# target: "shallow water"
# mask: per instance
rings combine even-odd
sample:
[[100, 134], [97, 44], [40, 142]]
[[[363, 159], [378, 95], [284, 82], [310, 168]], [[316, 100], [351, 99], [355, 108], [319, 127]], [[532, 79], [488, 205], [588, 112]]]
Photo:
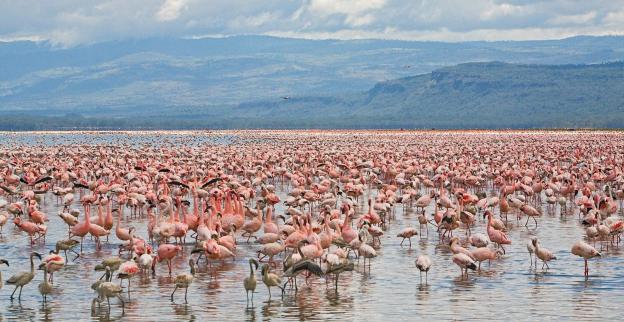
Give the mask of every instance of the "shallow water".
[[[247, 261], [260, 248], [256, 243], [247, 244], [240, 237], [235, 260], [216, 265], [213, 273], [202, 263], [188, 292], [189, 304], [184, 304], [183, 292], [178, 291], [174, 303], [169, 298], [173, 285], [165, 264], [159, 265], [155, 277], [148, 275], [134, 278], [131, 283], [131, 292], [123, 320], [159, 321], [208, 319], [223, 320], [317, 320], [376, 321], [389, 318], [439, 320], [536, 320], [557, 319], [580, 320], [620, 319], [624, 288], [624, 262], [621, 250], [612, 248], [603, 258], [590, 260], [590, 279], [583, 277], [583, 260], [570, 254], [570, 246], [585, 234], [576, 214], [561, 217], [559, 208], [549, 213], [544, 205], [544, 216], [538, 219], [538, 229], [524, 227], [524, 219], [519, 223], [510, 215], [510, 237], [513, 242], [502, 259], [483, 263], [481, 273], [471, 272], [467, 280], [461, 280], [459, 268], [451, 262], [448, 243], [440, 243], [434, 228], [430, 225], [428, 238], [414, 237], [412, 249], [399, 246], [401, 239], [394, 236], [405, 226], [419, 227], [414, 209], [404, 209], [400, 204], [395, 207], [395, 219], [389, 224], [381, 241], [378, 257], [372, 260], [370, 272], [359, 265], [353, 273], [342, 273], [337, 292], [322, 279], [310, 278], [310, 286], [302, 286], [297, 294], [288, 290], [282, 299], [275, 288], [271, 301], [265, 286], [259, 281], [253, 307], [247, 306], [242, 280], [249, 272]], [[94, 294], [89, 285], [101, 275], [92, 268], [105, 256], [115, 253], [120, 243], [112, 233], [108, 244], [96, 253], [93, 241], [86, 238], [83, 255], [74, 262], [70, 261], [63, 270], [55, 273], [55, 290], [45, 307], [35, 286], [43, 279], [39, 271], [32, 284], [25, 286], [21, 302], [8, 300], [13, 287], [6, 285], [0, 291], [0, 320], [117, 320], [122, 318], [120, 305], [112, 298], [110, 316], [104, 308], [95, 316], [91, 316], [90, 304]], [[53, 195], [47, 194], [42, 206], [50, 219], [46, 244], [37, 243], [31, 249], [26, 235], [20, 232], [10, 223], [6, 225], [0, 243], [0, 256], [10, 261], [11, 267], [0, 266], [5, 280], [15, 272], [27, 269], [28, 255], [31, 251], [46, 253], [53, 248], [56, 240], [68, 237], [66, 225], [55, 215], [59, 208]], [[558, 260], [551, 262], [549, 270], [530, 270], [526, 242], [533, 235], [538, 236], [542, 245], [556, 253]], [[434, 261], [426, 285], [421, 285], [414, 260], [421, 253], [427, 253]], [[174, 260], [174, 275], [188, 270], [187, 263], [192, 245], [184, 247], [184, 254]], [[142, 236], [146, 236], [146, 219], [129, 219], [129, 209], [123, 226], [134, 225]], [[54, 144], [67, 140], [75, 145], [91, 134], [84, 134], [76, 140], [55, 136], [47, 138], [32, 134], [31, 140], [56, 140]], [[201, 143], [234, 144], [237, 138], [228, 136], [224, 141], [194, 139]], [[150, 144], [163, 138], [147, 134], [138, 144]], [[484, 223], [481, 217], [472, 232], [486, 232]], [[361, 198], [359, 212], [366, 212], [365, 198]], [[107, 134], [106, 140], [114, 142], [119, 134]], [[465, 230], [461, 227], [455, 234], [464, 238]], [[0, 143], [16, 141], [0, 136]], [[366, 192], [374, 197], [375, 190]], [[283, 201], [284, 190], [279, 194]]]

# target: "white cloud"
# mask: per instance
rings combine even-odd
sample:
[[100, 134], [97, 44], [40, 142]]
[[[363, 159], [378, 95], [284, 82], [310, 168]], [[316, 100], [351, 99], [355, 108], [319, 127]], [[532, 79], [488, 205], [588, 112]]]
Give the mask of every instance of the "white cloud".
[[624, 0], [600, 0], [586, 1], [564, 0], [346, 0], [264, 0], [260, 1], [238, 0], [217, 1], [195, 0], [96, 0], [92, 1], [70, 0], [42, 1], [38, 0], [0, 1], [0, 39], [47, 39], [62, 46], [103, 41], [161, 36], [190, 37], [201, 35], [271, 34], [295, 37], [336, 38], [382, 38], [428, 40], [445, 40], [544, 39], [578, 35], [622, 34], [624, 30]]
[[[351, 39], [384, 39], [418, 41], [442, 41], [449, 42], [482, 41], [525, 40], [536, 40], [561, 39], [578, 35], [574, 29], [560, 28], [533, 28], [509, 29], [502, 33], [495, 29], [477, 29], [466, 32], [456, 32], [443, 28], [435, 30], [407, 31], [398, 30], [390, 28], [380, 31], [373, 31], [365, 32], [355, 29], [344, 29], [332, 32], [284, 32], [276, 31], [264, 33], [267, 35], [290, 38], [294, 37], [308, 39], [338, 39], [342, 40]], [[585, 33], [586, 35], [603, 36], [619, 35], [624, 36], [624, 29], [592, 29]]]
[[526, 10], [523, 6], [513, 5], [514, 4], [504, 3], [500, 4], [492, 3], [487, 10], [483, 11], [481, 15], [481, 19], [488, 20], [503, 17], [511, 16], [520, 14], [524, 14]]
[[268, 12], [263, 12], [259, 14], [252, 16], [244, 16], [238, 17], [232, 21], [228, 22], [228, 25], [235, 29], [242, 29], [248, 27], [253, 27], [255, 28], [260, 27], [270, 22], [275, 21], [279, 18], [279, 15], [274, 13]]
[[555, 25], [575, 25], [573, 24], [579, 25], [586, 24], [590, 22], [595, 19], [597, 15], [596, 11], [591, 11], [585, 14], [573, 15], [564, 15], [556, 16], [546, 21], [550, 24]]
[[316, 13], [328, 15], [337, 13], [351, 15], [356, 15], [369, 10], [382, 8], [386, 2], [385, 0], [311, 0], [308, 7], [312, 11]]
[[370, 14], [364, 14], [366, 15], [358, 16], [348, 16], [346, 20], [345, 21], [346, 24], [350, 26], [355, 27], [363, 26], [371, 24], [375, 19], [374, 15]]
[[617, 25], [624, 26], [624, 10], [621, 11], [609, 12], [605, 17], [603, 20], [605, 24], [612, 25]]
[[186, 0], [165, 0], [165, 1], [160, 8], [156, 15], [158, 21], [169, 21], [177, 19], [180, 15], [181, 12], [184, 8], [186, 4]]
[[368, 25], [375, 20], [375, 16], [371, 12], [382, 8], [386, 5], [386, 0], [311, 0], [307, 8], [311, 13], [325, 17], [336, 14], [345, 15], [344, 24], [355, 27]]

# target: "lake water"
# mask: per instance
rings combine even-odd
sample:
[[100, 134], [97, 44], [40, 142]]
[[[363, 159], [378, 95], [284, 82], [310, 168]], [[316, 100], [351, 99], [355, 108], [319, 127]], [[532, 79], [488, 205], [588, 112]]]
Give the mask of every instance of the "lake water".
[[[108, 320], [149, 321], [194, 320], [236, 321], [303, 320], [379, 321], [396, 319], [405, 320], [491, 320], [495, 321], [592, 320], [619, 320], [624, 302], [624, 256], [619, 248], [610, 249], [602, 258], [590, 260], [590, 279], [583, 277], [583, 260], [570, 254], [571, 245], [585, 234], [576, 214], [561, 218], [559, 207], [550, 215], [543, 206], [545, 215], [540, 218], [538, 230], [524, 227], [524, 220], [518, 225], [511, 215], [509, 235], [513, 242], [502, 259], [483, 263], [481, 273], [471, 272], [467, 280], [461, 280], [459, 268], [450, 261], [451, 255], [447, 241], [441, 244], [433, 226], [429, 227], [429, 239], [414, 237], [412, 249], [398, 246], [401, 240], [395, 235], [406, 226], [419, 227], [414, 209], [404, 209], [400, 204], [395, 207], [396, 218], [386, 228], [377, 257], [373, 259], [370, 272], [357, 265], [354, 272], [342, 274], [337, 292], [321, 278], [311, 278], [309, 287], [304, 285], [301, 278], [299, 292], [289, 291], [281, 298], [276, 288], [269, 302], [266, 286], [259, 280], [253, 308], [247, 306], [242, 280], [248, 273], [248, 258], [255, 256], [259, 244], [247, 244], [239, 237], [235, 261], [228, 261], [214, 266], [215, 272], [211, 274], [205, 265], [201, 264], [192, 286], [188, 289], [189, 303], [184, 305], [183, 292], [177, 292], [174, 303], [168, 298], [174, 287], [165, 265], [159, 265], [155, 276], [137, 276], [132, 281], [132, 292], [123, 317], [116, 299], [112, 299], [110, 316], [104, 308], [97, 316], [91, 316], [90, 303], [95, 294], [89, 287], [101, 274], [93, 268], [104, 256], [116, 254], [119, 243], [113, 233], [101, 251], [95, 251], [94, 243], [86, 237], [83, 255], [54, 275], [55, 290], [44, 307], [36, 285], [43, 279], [40, 270], [32, 283], [24, 288], [21, 302], [8, 300], [13, 287], [5, 284], [0, 291], [0, 320], [40, 321], [57, 320]], [[93, 134], [0, 134], [0, 143], [6, 145], [38, 142], [51, 145], [88, 143], [112, 144], [121, 140], [141, 144], [235, 144], [240, 140], [234, 133], [197, 134], [190, 133], [129, 135], [121, 133]], [[33, 250], [46, 255], [58, 239], [67, 238], [67, 226], [56, 215], [59, 209], [53, 194], [47, 194], [41, 208], [50, 218], [46, 243], [37, 243], [31, 249], [27, 236], [8, 222], [0, 239], [0, 256], [10, 261], [11, 267], [0, 266], [5, 280], [15, 272], [28, 269], [28, 254]], [[530, 270], [526, 242], [532, 236], [538, 236], [542, 245], [555, 252], [558, 259], [550, 263], [550, 271]], [[428, 254], [433, 262], [427, 286], [421, 285], [414, 261], [419, 254]], [[184, 246], [184, 254], [176, 257], [173, 263], [174, 274], [188, 271], [187, 263], [193, 246]], [[126, 210], [125, 226], [133, 224], [141, 236], [146, 236], [146, 219], [130, 219]], [[484, 221], [481, 217], [472, 231], [485, 233]], [[360, 198], [359, 213], [366, 212], [365, 198]], [[455, 234], [465, 238], [465, 230], [461, 227]], [[368, 190], [366, 195], [375, 196], [376, 190]], [[280, 189], [279, 196], [284, 199], [286, 191]], [[283, 212], [283, 206], [279, 203], [277, 213]]]

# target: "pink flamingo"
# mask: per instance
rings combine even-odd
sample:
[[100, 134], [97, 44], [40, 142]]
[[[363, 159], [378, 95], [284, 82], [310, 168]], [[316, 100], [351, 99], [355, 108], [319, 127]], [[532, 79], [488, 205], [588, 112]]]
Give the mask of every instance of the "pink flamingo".
[[101, 247], [100, 237], [107, 236], [111, 232], [96, 224], [91, 223], [90, 220], [90, 208], [88, 207], [86, 208], [85, 209], [85, 220], [87, 223], [89, 227], [89, 234], [90, 234], [95, 238], [96, 244], [96, 249], [100, 251]]
[[47, 216], [44, 213], [37, 209], [35, 205], [34, 204], [28, 207], [28, 213], [30, 218], [34, 223], [42, 225], [48, 220]]
[[490, 240], [495, 243], [503, 250], [503, 254], [505, 254], [505, 250], [503, 246], [501, 245], [507, 244], [511, 244], [511, 241], [505, 233], [501, 231], [497, 230], [493, 227], [492, 226], [492, 213], [488, 210], [486, 214], [488, 218], [487, 229], [487, 233]]
[[572, 246], [571, 253], [577, 256], [584, 258], [584, 262], [585, 266], [584, 271], [584, 276], [587, 277], [589, 276], [588, 258], [589, 259], [602, 256], [602, 254], [595, 249], [595, 248], [588, 244], [583, 241], [578, 241]]
[[345, 242], [349, 243], [358, 237], [357, 231], [351, 228], [351, 216], [349, 210], [350, 206], [348, 204], [344, 204], [346, 205], [343, 205], [343, 213], [345, 213], [345, 216], [344, 221], [341, 227], [341, 235]]
[[130, 229], [128, 228], [122, 228], [121, 223], [122, 213], [123, 209], [122, 211], [123, 205], [122, 207], [121, 205], [120, 210], [115, 209], [118, 213], [117, 221], [116, 226], [115, 233], [117, 238], [122, 241], [128, 241], [130, 238]]
[[176, 243], [179, 239], [179, 242], [183, 244], [188, 229], [188, 225], [186, 223], [182, 222], [179, 221], [180, 213], [180, 211], [182, 207], [180, 198], [179, 195], [176, 199], [176, 203], [177, 205], [175, 214], [174, 231], [173, 236], [176, 240]]
[[[70, 231], [72, 236], [76, 236], [81, 238], [81, 252], [82, 254], [84, 236], [89, 233], [90, 224], [87, 220], [85, 215], [85, 220], [85, 221], [80, 222], [77, 224], [71, 227]], [[89, 207], [86, 205], [84, 206], [85, 212], [86, 215], [86, 209]]]
[[296, 225], [295, 230], [294, 232], [293, 232], [289, 235], [288, 236], [284, 242], [284, 246], [287, 248], [294, 248], [298, 247], [298, 243], [302, 240], [306, 238], [306, 236], [304, 233], [303, 228], [303, 224], [302, 224], [298, 221], [303, 219], [293, 217], [293, 225]]
[[196, 233], [199, 223], [198, 199], [194, 196], [194, 203], [193, 212], [192, 214], [187, 211], [188, 204], [185, 203], [185, 201], [182, 202], [183, 206], [182, 211], [183, 209], [183, 214], [184, 222], [187, 224], [188, 230], [195, 231]]
[[[29, 235], [31, 245], [33, 245], [35, 240], [40, 238], [46, 234], [47, 228], [44, 226], [38, 225], [33, 222], [25, 221], [22, 220], [21, 217], [16, 217], [14, 220], [14, 224], [21, 230], [25, 232]], [[34, 234], [38, 234], [37, 238], [33, 239]]]
[[[121, 280], [120, 285], [121, 287], [121, 283], [124, 279], [128, 280], [128, 297], [130, 294], [130, 279], [137, 274], [140, 270], [138, 265], [134, 259], [133, 255], [133, 251], [134, 247], [130, 247], [130, 260], [121, 263], [118, 270], [119, 272], [117, 277]], [[134, 236], [133, 233], [134, 229], [129, 230], [131, 235], [129, 240], [134, 240]]]
[[50, 275], [49, 278], [49, 282], [53, 284], [53, 274], [54, 272], [59, 270], [64, 267], [65, 263], [65, 259], [56, 252], [54, 251], [50, 251], [50, 254], [45, 257], [42, 261], [42, 265], [44, 265], [47, 271]]
[[236, 241], [234, 235], [234, 229], [231, 230], [229, 234], [222, 235], [223, 231], [219, 222], [215, 227], [216, 231], [221, 237], [218, 238], [218, 244], [224, 246], [230, 250], [232, 252], [236, 250]]
[[157, 250], [157, 255], [154, 259], [152, 266], [152, 270], [154, 273], [156, 263], [161, 261], [166, 260], [168, 265], [169, 275], [171, 275], [172, 271], [171, 260], [176, 256], [178, 252], [182, 250], [182, 247], [178, 245], [166, 244], [160, 244]]
[[273, 221], [272, 223], [272, 218], [273, 212], [272, 207], [267, 207], [267, 212], [265, 216], [264, 231], [264, 233], [272, 233], [277, 234], [278, 232], [278, 227]]
[[[244, 223], [244, 225], [240, 228], [245, 232], [241, 235], [244, 237], [247, 236], [247, 243], [252, 236], [256, 239], [258, 238], [252, 234], [256, 232], [261, 229], [262, 223], [262, 212], [259, 205], [257, 205], [257, 214], [256, 218], [252, 219], [251, 220]], [[267, 217], [269, 214], [267, 209], [267, 211]], [[269, 208], [272, 206], [266, 206]]]

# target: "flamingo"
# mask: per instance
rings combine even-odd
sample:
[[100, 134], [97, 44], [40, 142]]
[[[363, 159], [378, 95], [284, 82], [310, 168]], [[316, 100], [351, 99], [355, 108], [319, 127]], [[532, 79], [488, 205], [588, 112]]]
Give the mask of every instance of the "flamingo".
[[349, 243], [358, 237], [358, 235], [356, 231], [352, 229], [350, 223], [351, 216], [349, 211], [349, 207], [346, 203], [343, 207], [343, 213], [345, 213], [345, 216], [343, 224], [341, 226], [341, 235], [343, 239], [346, 243]]
[[[241, 228], [244, 232], [242, 236], [247, 238], [247, 243], [252, 236], [256, 239], [258, 238], [252, 234], [256, 232], [261, 228], [262, 224], [262, 212], [260, 208], [259, 204], [257, 204], [257, 216], [253, 219], [244, 223], [244, 224]], [[267, 218], [270, 214], [268, 210], [267, 209]]]
[[505, 250], [503, 246], [507, 244], [511, 244], [511, 241], [504, 232], [500, 231], [497, 230], [492, 227], [492, 218], [493, 216], [491, 212], [487, 211], [486, 211], [488, 218], [487, 229], [487, 233], [490, 240], [496, 244], [503, 250], [503, 254], [505, 254]]
[[4, 226], [7, 222], [9, 217], [7, 212], [6, 211], [2, 211], [1, 213], [0, 211], [0, 235], [2, 235], [3, 228]]
[[278, 232], [278, 226], [273, 222], [272, 221], [272, 217], [273, 211], [272, 207], [267, 207], [267, 212], [265, 218], [264, 229], [264, 233], [270, 233], [277, 234]]
[[[527, 251], [528, 251], [531, 263], [531, 269], [533, 266], [533, 258], [535, 251], [535, 246], [533, 241], [538, 239], [535, 237], [531, 237], [528, 241], [526, 247], [527, 245]], [[537, 268], [537, 260], [536, 258], [535, 262], [536, 270]]]
[[531, 206], [524, 204], [520, 207], [520, 209], [526, 216], [527, 214], [527, 220], [525, 224], [525, 228], [528, 224], [529, 218], [533, 218], [535, 222], [535, 229], [537, 228], [538, 224], [536, 218], [536, 217], [541, 216], [541, 214], [538, 210]]
[[[25, 232], [29, 235], [30, 240], [30, 244], [33, 245], [35, 240], [36, 240], [46, 235], [47, 227], [42, 225], [35, 224], [34, 222], [24, 221], [19, 217], [14, 218], [14, 224], [21, 230]], [[33, 237], [36, 233], [39, 236], [33, 240]]]
[[[130, 279], [134, 276], [139, 272], [139, 268], [136, 262], [132, 260], [133, 256], [133, 251], [134, 247], [130, 246], [130, 260], [124, 262], [119, 265], [117, 278], [121, 279], [120, 280], [120, 287], [122, 282], [125, 278], [128, 282], [128, 297], [130, 294]], [[132, 229], [130, 232], [130, 241], [134, 240], [133, 231]]]
[[21, 301], [21, 295], [23, 287], [31, 282], [34, 277], [34, 256], [41, 260], [41, 255], [36, 252], [31, 252], [30, 257], [30, 271], [26, 271], [20, 272], [10, 277], [6, 282], [7, 284], [11, 285], [15, 285], [15, 288], [10, 297], [12, 301], [14, 298], [14, 294], [17, 290], [18, 287], [20, 290], [18, 297], [18, 301], [22, 302]]
[[585, 263], [584, 272], [584, 276], [587, 278], [589, 275], [588, 259], [602, 256], [602, 254], [595, 249], [595, 248], [583, 241], [579, 241], [572, 245], [571, 252], [572, 254], [583, 258]]
[[152, 266], [152, 271], [155, 271], [155, 265], [159, 262], [166, 260], [167, 261], [169, 276], [172, 272], [171, 260], [178, 254], [178, 252], [182, 250], [182, 247], [178, 245], [166, 244], [160, 244], [157, 250], [157, 256], [154, 258]]
[[428, 271], [430, 270], [432, 263], [431, 259], [428, 256], [424, 255], [419, 255], [415, 261], [415, 266], [419, 269], [420, 273], [420, 281], [422, 284], [422, 272], [425, 272], [425, 276], [426, 276], [425, 280], [425, 284], [429, 283], [428, 282]]
[[546, 264], [547, 269], [549, 269], [548, 262], [552, 260], [556, 260], [557, 258], [551, 251], [545, 248], [541, 247], [537, 238], [533, 238], [532, 241], [535, 251], [536, 257], [543, 261], [542, 270]]
[[122, 241], [128, 241], [130, 238], [130, 228], [123, 228], [121, 224], [121, 219], [123, 215], [121, 210], [114, 209], [116, 210], [112, 211], [117, 213], [117, 219], [115, 231], [115, 234], [118, 239]]
[[90, 211], [88, 207], [85, 210], [85, 220], [87, 224], [88, 222], [89, 228], [89, 234], [90, 234], [95, 238], [96, 244], [96, 250], [100, 250], [101, 249], [101, 245], [100, 238], [104, 236], [108, 236], [109, 232], [111, 231], [107, 230], [101, 226], [90, 222]]
[[460, 245], [458, 237], [455, 237], [451, 238], [450, 243], [449, 242], [451, 252], [454, 254], [462, 253], [474, 260], [475, 259], [473, 256], [472, 252], [465, 248]]
[[452, 260], [456, 265], [460, 267], [461, 271], [462, 281], [464, 277], [468, 278], [468, 269], [475, 270], [477, 269], [477, 264], [476, 266], [475, 262], [471, 257], [464, 253], [457, 253], [452, 256]]
[[261, 253], [262, 254], [269, 257], [268, 263], [270, 264], [274, 264], [273, 257], [284, 251], [285, 247], [284, 245], [278, 242], [272, 242], [270, 243], [264, 244], [260, 250], [258, 250], [258, 257]]
[[45, 266], [46, 274], [49, 274], [49, 282], [53, 284], [53, 273], [61, 269], [65, 266], [65, 259], [58, 254], [58, 249], [54, 251], [50, 251], [50, 254], [43, 258], [41, 265]]
[[[95, 304], [97, 301], [98, 307], [105, 298], [106, 298], [109, 310], [110, 312], [110, 297], [117, 297], [122, 305], [122, 315], [125, 310], [125, 304], [123, 298], [121, 294], [123, 290], [121, 285], [117, 285], [113, 283], [107, 278], [106, 282], [98, 283], [95, 288], [98, 294], [98, 297], [92, 300], [92, 305], [91, 310], [93, 314], [95, 311]], [[111, 276], [111, 271], [109, 267], [106, 267], [106, 276]]]
[[263, 283], [267, 286], [269, 293], [269, 301], [271, 298], [271, 287], [277, 287], [281, 289], [283, 295], [284, 289], [281, 284], [282, 284], [281, 278], [277, 275], [273, 273], [270, 273], [269, 269], [270, 271], [269, 265], [265, 264], [262, 267], [262, 279]]
[[[247, 298], [247, 302], [249, 302], [249, 292], [251, 292], [251, 301], [253, 306], [253, 293], [255, 292], [257, 281], [255, 275], [255, 270], [257, 270], [259, 265], [258, 261], [253, 258], [249, 258], [249, 263], [250, 273], [248, 277], [245, 277], [244, 282], [244, 287], [246, 291]], [[254, 267], [255, 265], [255, 269], [254, 271]]]
[[90, 227], [90, 223], [87, 218], [87, 211], [88, 205], [84, 203], [85, 213], [85, 220], [76, 224], [70, 228], [70, 233], [71, 231], [70, 237], [75, 236], [80, 237], [80, 253], [82, 253], [84, 236], [89, 233]]
[[474, 233], [476, 234], [471, 234], [468, 239], [471, 245], [475, 247], [486, 247], [489, 243], [489, 239], [485, 234], [481, 233]]
[[401, 237], [402, 239], [400, 246], [402, 246], [405, 239], [408, 239], [409, 241], [409, 246], [411, 249], [411, 237], [412, 237], [418, 234], [415, 228], [411, 227], [409, 227], [402, 229], [397, 235], [397, 237]]
[[48, 280], [47, 273], [48, 275], [48, 271], [47, 266], [43, 265], [38, 268], [43, 271], [43, 281], [38, 285], [38, 289], [43, 298], [43, 302], [46, 303], [47, 301], [47, 295], [48, 295], [52, 292], [53, 288], [52, 284]]
[[176, 276], [174, 281], [175, 287], [171, 295], [171, 301], [173, 301], [173, 299], [174, 295], [178, 288], [184, 288], [185, 290], [185, 303], [188, 303], [187, 298], [188, 288], [191, 284], [192, 283], [194, 278], [195, 272], [194, 262], [193, 259], [189, 259], [188, 263], [190, 268], [190, 273], [186, 274], [180, 274]]
[[[4, 259], [0, 258], [0, 264], [4, 264], [8, 267], [10, 266], [8, 261]], [[2, 288], [3, 284], [2, 273], [0, 269], [0, 289]]]
[[490, 249], [486, 247], [480, 247], [471, 251], [471, 256], [477, 263], [478, 261], [478, 271], [480, 271], [480, 267], [481, 263], [482, 262], [486, 260], [491, 261], [491, 260], [499, 258], [502, 254], [502, 250], [497, 250], [495, 251]]

